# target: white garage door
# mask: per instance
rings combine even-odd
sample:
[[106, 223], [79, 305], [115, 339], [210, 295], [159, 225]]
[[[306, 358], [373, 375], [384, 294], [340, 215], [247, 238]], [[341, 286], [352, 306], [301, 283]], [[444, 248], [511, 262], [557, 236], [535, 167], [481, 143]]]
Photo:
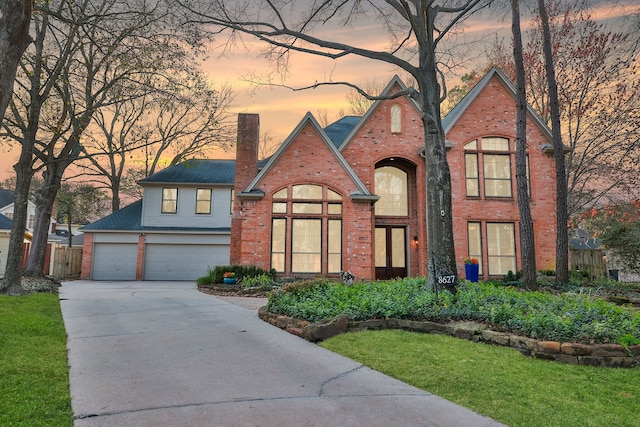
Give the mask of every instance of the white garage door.
[[93, 250], [92, 271], [92, 280], [135, 280], [136, 276], [137, 244], [123, 243], [96, 243]]
[[187, 280], [192, 281], [207, 274], [207, 268], [229, 263], [229, 245], [197, 245], [175, 244], [146, 244], [145, 257], [144, 280]]

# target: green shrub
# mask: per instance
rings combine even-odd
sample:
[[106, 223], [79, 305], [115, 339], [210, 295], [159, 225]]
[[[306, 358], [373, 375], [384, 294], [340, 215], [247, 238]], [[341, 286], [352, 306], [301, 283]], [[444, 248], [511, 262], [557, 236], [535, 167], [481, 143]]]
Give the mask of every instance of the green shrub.
[[196, 280], [196, 282], [199, 286], [217, 283], [223, 283], [224, 273], [227, 272], [231, 272], [235, 273], [235, 277], [240, 281], [246, 278], [264, 275], [270, 276], [272, 280], [275, 280], [276, 270], [266, 271], [254, 265], [219, 265], [211, 269], [210, 267], [206, 275]]
[[240, 282], [241, 286], [245, 288], [258, 288], [262, 290], [271, 290], [277, 284], [271, 275], [266, 273], [256, 276], [252, 276], [246, 277]]
[[375, 318], [406, 318], [436, 321], [455, 320], [472, 320], [490, 323], [504, 330], [542, 340], [607, 343], [640, 339], [640, 312], [597, 299], [586, 293], [567, 293], [559, 295], [541, 292], [524, 292], [510, 286], [499, 286], [489, 283], [478, 283], [462, 282], [455, 295], [445, 291], [437, 294], [427, 289], [425, 278], [408, 278], [387, 281], [363, 282], [348, 286], [323, 279], [318, 279], [290, 284], [270, 295], [267, 307], [272, 312], [315, 321], [345, 313], [352, 320], [363, 320]]

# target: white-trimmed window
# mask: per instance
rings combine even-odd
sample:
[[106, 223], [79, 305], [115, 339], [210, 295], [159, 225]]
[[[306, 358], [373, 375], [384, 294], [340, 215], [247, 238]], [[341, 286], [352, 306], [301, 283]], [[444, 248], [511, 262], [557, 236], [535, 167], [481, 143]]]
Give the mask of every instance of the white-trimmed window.
[[467, 196], [472, 197], [480, 197], [480, 176], [479, 171], [483, 170], [483, 183], [484, 197], [489, 198], [497, 198], [501, 197], [508, 198], [512, 197], [511, 168], [511, 154], [509, 150], [509, 139], [500, 137], [487, 137], [472, 141], [464, 145], [465, 155], [465, 167], [466, 189]]
[[196, 189], [196, 214], [211, 214], [212, 189]]
[[272, 194], [272, 216], [271, 267], [279, 272], [324, 274], [339, 273], [342, 269], [342, 195], [324, 186], [309, 184], [301, 184], [283, 188]]
[[390, 110], [390, 129], [391, 133], [398, 133], [402, 132], [402, 111], [399, 105], [393, 105]]
[[479, 274], [482, 275], [483, 271], [482, 243], [481, 222], [468, 222], [467, 226], [468, 238], [468, 257], [477, 259], [479, 262]]
[[487, 243], [488, 269], [489, 275], [506, 275], [509, 271], [516, 272], [516, 258], [515, 235], [515, 228], [514, 223], [487, 223]]
[[173, 214], [177, 213], [177, 208], [178, 188], [162, 188], [162, 198], [161, 213]]
[[382, 166], [375, 169], [375, 188], [376, 194], [381, 198], [375, 203], [374, 207], [376, 216], [408, 216], [408, 175], [404, 170], [391, 166]]

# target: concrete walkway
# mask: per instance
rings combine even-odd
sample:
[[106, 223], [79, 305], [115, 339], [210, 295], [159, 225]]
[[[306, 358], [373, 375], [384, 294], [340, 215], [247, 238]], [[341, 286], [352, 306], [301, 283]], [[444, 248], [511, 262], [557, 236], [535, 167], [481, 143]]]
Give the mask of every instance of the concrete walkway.
[[219, 298], [199, 293], [192, 283], [168, 282], [107, 282], [73, 281], [64, 283], [60, 290], [61, 307], [67, 332], [72, 403], [76, 427], [103, 426], [260, 426], [264, 427], [367, 426], [419, 426], [476, 427], [501, 425], [491, 420], [450, 402], [391, 378], [287, 333], [258, 319], [255, 308], [234, 304]]

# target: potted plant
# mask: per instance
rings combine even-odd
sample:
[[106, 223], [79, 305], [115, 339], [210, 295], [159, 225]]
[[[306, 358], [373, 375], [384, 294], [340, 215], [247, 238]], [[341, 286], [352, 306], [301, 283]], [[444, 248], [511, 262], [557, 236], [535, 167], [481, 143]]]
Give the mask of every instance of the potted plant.
[[235, 284], [236, 282], [237, 281], [235, 272], [225, 272], [223, 276], [223, 282], [226, 284]]
[[478, 282], [479, 274], [479, 262], [477, 258], [466, 257], [464, 260], [465, 267], [465, 271], [466, 279], [472, 282]]

